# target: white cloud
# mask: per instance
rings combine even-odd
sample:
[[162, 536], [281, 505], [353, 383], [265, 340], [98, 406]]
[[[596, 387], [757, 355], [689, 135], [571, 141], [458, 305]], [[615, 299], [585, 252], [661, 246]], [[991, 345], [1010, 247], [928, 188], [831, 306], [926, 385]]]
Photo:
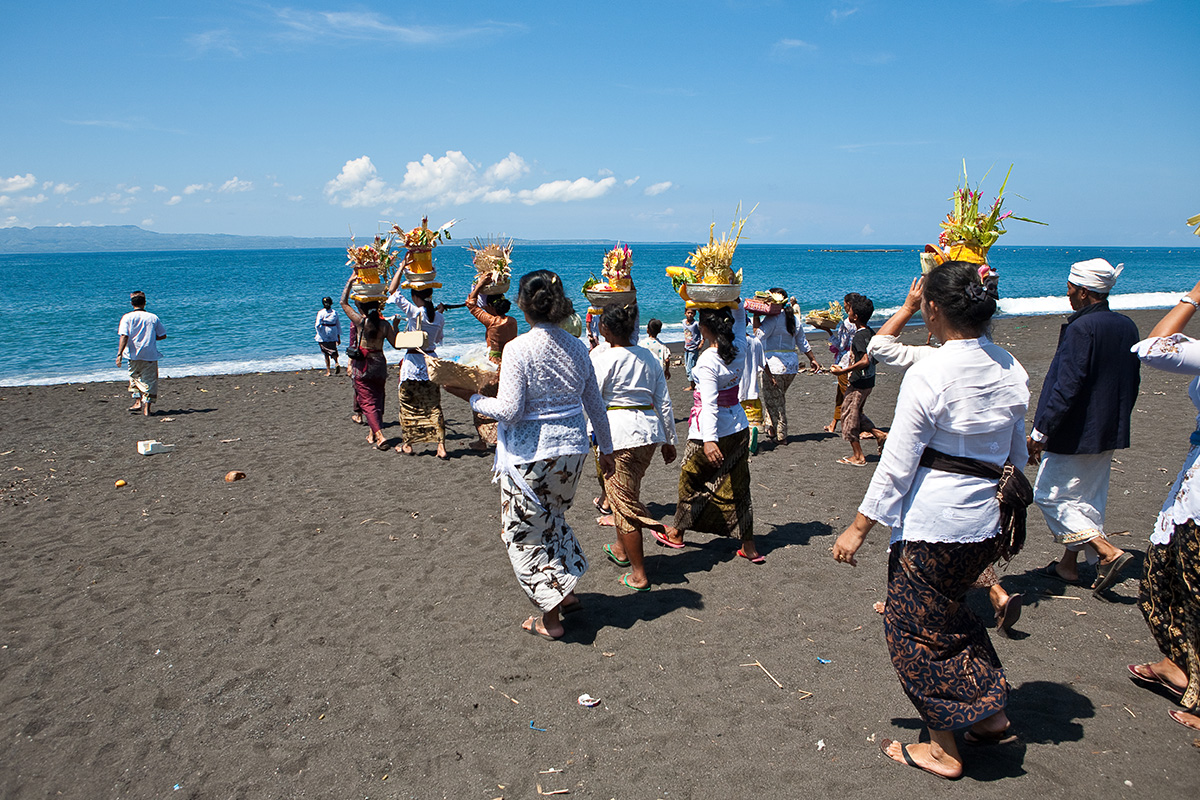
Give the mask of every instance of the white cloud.
[[484, 180], [490, 183], [508, 183], [524, 174], [528, 173], [530, 169], [525, 160], [515, 153], [510, 152], [508, 156], [490, 167], [484, 172]]
[[22, 177], [18, 175], [11, 178], [0, 178], [0, 193], [6, 193], [23, 191], [36, 185], [37, 181], [32, 173], [28, 173]]
[[78, 188], [78, 184], [71, 185], [63, 183], [56, 183], [52, 181], [47, 181], [42, 184], [42, 190], [52, 190], [53, 194], [60, 195], [65, 195]]
[[33, 196], [22, 196], [14, 198], [6, 195], [0, 195], [0, 208], [12, 208], [20, 206], [25, 206], [36, 205], [44, 202], [49, 198], [44, 194], [40, 193]]
[[18, 217], [14, 216], [6, 217], [2, 226], [1, 227], [15, 227], [19, 225], [20, 221]]
[[635, 184], [640, 180], [640, 176], [635, 176], [634, 178], [628, 179], [623, 182], [626, 187], [631, 187]]
[[828, 15], [829, 20], [834, 23], [837, 23], [857, 13], [859, 9], [856, 7], [843, 10], [835, 9], [831, 10]]
[[[480, 196], [488, 188], [478, 182], [476, 168], [466, 158], [461, 151], [447, 151], [444, 157], [434, 159], [431, 154], [425, 154], [421, 161], [408, 162], [402, 185], [402, 196], [407, 199], [422, 201], [432, 200], [462, 204]], [[511, 155], [499, 164], [509, 163], [504, 167], [495, 166], [499, 172], [511, 172]]]
[[644, 191], [645, 196], [656, 196], [670, 189], [674, 184], [670, 181], [664, 181], [648, 186]]
[[206, 191], [212, 189], [212, 183], [207, 184], [191, 184], [185, 187], [182, 194], [191, 195], [201, 191]]
[[596, 181], [587, 178], [546, 182], [532, 189], [515, 190], [499, 185], [514, 181], [531, 170], [523, 157], [513, 153], [481, 171], [481, 165], [474, 164], [460, 151], [448, 151], [438, 159], [426, 153], [420, 161], [408, 162], [404, 176], [398, 187], [381, 179], [370, 158], [365, 155], [346, 162], [338, 176], [326, 183], [324, 193], [331, 203], [349, 207], [381, 207], [403, 201], [418, 202], [433, 205], [459, 205], [476, 200], [488, 203], [507, 203], [517, 201], [531, 205], [544, 202], [564, 202], [601, 196], [614, 186], [617, 178], [609, 176]]
[[609, 191], [616, 183], [616, 177], [609, 177], [596, 181], [581, 177], [574, 181], [561, 180], [544, 183], [532, 190], [521, 190], [516, 193], [517, 199], [528, 205], [532, 205], [544, 202], [567, 202], [600, 197]]
[[368, 156], [363, 156], [346, 162], [338, 176], [326, 183], [324, 192], [331, 202], [347, 207], [363, 207], [385, 205], [401, 198], [398, 190], [388, 188], [385, 182], [378, 178], [376, 169]]
[[875, 233], [874, 229], [868, 224], [863, 226], [861, 233], [862, 236], [870, 236]]
[[287, 195], [287, 199], [292, 202], [300, 202], [304, 200], [304, 197], [301, 195]]
[[146, 218], [141, 221], [141, 227], [148, 227], [153, 226], [154, 222], [153, 218]]
[[141, 191], [141, 187], [137, 186], [126, 188], [119, 186], [118, 188], [123, 189], [130, 194], [136, 194]]
[[181, 195], [173, 195], [168, 201], [164, 204], [168, 206], [173, 206], [179, 204], [183, 199]]
[[163, 186], [155, 184], [152, 191], [155, 193], [168, 192], [167, 188]]
[[253, 189], [253, 182], [240, 180], [236, 175], [234, 177], [226, 181], [217, 191], [224, 193], [236, 193], [249, 191]]

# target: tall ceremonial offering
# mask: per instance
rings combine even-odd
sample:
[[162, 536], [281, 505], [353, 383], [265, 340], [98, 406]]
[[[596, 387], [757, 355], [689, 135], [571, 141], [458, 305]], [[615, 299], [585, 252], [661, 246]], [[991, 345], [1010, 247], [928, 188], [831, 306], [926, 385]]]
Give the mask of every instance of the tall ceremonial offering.
[[434, 229], [428, 228], [428, 218], [423, 216], [421, 226], [407, 231], [396, 224], [392, 229], [393, 235], [408, 251], [410, 259], [407, 268], [407, 279], [401, 288], [418, 290], [432, 288], [441, 288], [442, 284], [436, 281], [436, 271], [433, 264], [432, 250], [443, 240], [450, 241], [449, 229], [458, 221], [456, 219]]
[[943, 230], [939, 237], [938, 245], [927, 244], [920, 258], [923, 273], [927, 273], [934, 267], [948, 261], [961, 261], [983, 266], [988, 264], [988, 250], [1006, 232], [1004, 221], [1010, 219], [1042, 225], [1046, 223], [1014, 215], [1011, 211], [1001, 213], [1005, 189], [1012, 170], [1011, 166], [990, 209], [985, 212], [980, 210], [981, 194], [978, 183], [974, 192], [969, 188], [965, 160], [963, 164], [962, 185], [957, 188], [950, 199], [954, 204], [952, 210], [940, 225]]
[[387, 287], [398, 257], [398, 252], [392, 249], [393, 237], [376, 235], [372, 244], [356, 247], [352, 244], [347, 250], [348, 258], [347, 264], [354, 267], [355, 277], [351, 287], [351, 299], [361, 302], [384, 302], [387, 296]]
[[710, 234], [708, 243], [689, 254], [686, 260], [690, 267], [668, 267], [666, 273], [672, 280], [673, 286], [683, 300], [687, 308], [737, 308], [742, 280], [742, 271], [733, 272], [732, 262], [743, 228], [757, 205], [744, 218], [738, 219], [741, 207], [740, 203], [735, 211], [735, 219], [728, 234], [723, 234], [719, 240], [714, 238], [715, 223], [710, 225]]
[[473, 265], [478, 275], [491, 274], [492, 282], [485, 290], [485, 294], [505, 294], [510, 287], [513, 242], [510, 238], [507, 242], [490, 237], [486, 240], [477, 237], [471, 244], [463, 247], [473, 254]]
[[632, 281], [631, 271], [633, 262], [632, 251], [628, 246], [619, 244], [605, 254], [602, 267], [602, 282], [593, 276], [583, 285], [583, 292], [590, 304], [589, 314], [599, 314], [605, 306], [612, 303], [628, 306], [636, 302], [636, 290]]

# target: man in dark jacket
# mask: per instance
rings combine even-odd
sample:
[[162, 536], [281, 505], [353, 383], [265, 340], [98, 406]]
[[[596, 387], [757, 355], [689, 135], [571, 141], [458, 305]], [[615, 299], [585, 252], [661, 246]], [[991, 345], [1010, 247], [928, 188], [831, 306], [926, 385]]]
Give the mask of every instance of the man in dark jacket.
[[1089, 562], [1096, 563], [1097, 577], [1092, 587], [1095, 594], [1112, 586], [1131, 556], [1108, 542], [1103, 530], [1113, 450], [1129, 447], [1130, 418], [1140, 382], [1139, 359], [1130, 351], [1140, 338], [1134, 321], [1110, 310], [1106, 299], [1124, 265], [1113, 267], [1102, 258], [1073, 264], [1068, 281], [1068, 297], [1075, 312], [1061, 328], [1058, 346], [1044, 381], [1029, 441], [1030, 463], [1041, 461], [1033, 494], [1056, 541], [1066, 546], [1063, 557], [1044, 568], [1045, 575], [1078, 585], [1077, 553], [1083, 549]]

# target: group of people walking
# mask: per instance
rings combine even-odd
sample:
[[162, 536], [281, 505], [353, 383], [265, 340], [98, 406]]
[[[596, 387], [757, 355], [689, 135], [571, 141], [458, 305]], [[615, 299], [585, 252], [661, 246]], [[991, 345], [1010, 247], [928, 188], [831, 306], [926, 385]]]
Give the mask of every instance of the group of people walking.
[[[1027, 436], [1028, 376], [1019, 361], [989, 338], [999, 299], [998, 275], [986, 265], [949, 261], [915, 281], [903, 306], [876, 332], [869, 325], [874, 306], [862, 295], [846, 296], [847, 319], [831, 330], [832, 371], [839, 376], [837, 410], [827, 432], [841, 424], [852, 451], [843, 463], [865, 465], [860, 439], [874, 438], [880, 459], [854, 520], [831, 547], [835, 561], [851, 565], [873, 527], [890, 527], [887, 592], [883, 610], [885, 639], [902, 686], [929, 730], [928, 743], [883, 742], [888, 757], [942, 777], [957, 778], [964, 769], [956, 732], [970, 745], [1004, 743], [1014, 738], [1006, 712], [1009, 684], [986, 629], [962, 600], [973, 586], [988, 589], [1000, 630], [1019, 618], [1021, 598], [1002, 589], [992, 564], [1015, 557], [1024, 543], [1026, 506], [1035, 501], [1064, 555], [1039, 573], [1072, 584], [1082, 584], [1078, 554], [1095, 565], [1094, 593], [1100, 594], [1118, 582], [1131, 557], [1103, 534], [1109, 470], [1114, 451], [1130, 445], [1129, 423], [1139, 384], [1139, 364], [1200, 376], [1200, 345], [1181, 333], [1200, 303], [1200, 282], [1141, 342], [1132, 320], [1110, 310], [1106, 299], [1121, 270], [1099, 259], [1074, 265], [1067, 281], [1073, 313], [1064, 326]], [[563, 617], [583, 607], [576, 590], [589, 562], [566, 518], [591, 451], [603, 490], [596, 506], [617, 531], [605, 558], [628, 569], [619, 581], [634, 592], [649, 591], [642, 532], [667, 549], [683, 549], [689, 530], [729, 536], [738, 541], [737, 555], [757, 564], [765, 561], [755, 542], [749, 459], [758, 424], [767, 441], [787, 441], [786, 390], [798, 371], [800, 353], [820, 367], [792, 309], [750, 323], [741, 307], [688, 311], [684, 360], [693, 399], [681, 454], [661, 357], [636, 344], [637, 307], [607, 306], [599, 316], [594, 349], [561, 326], [575, 312], [556, 273], [540, 270], [521, 277], [516, 303], [531, 328], [521, 336], [492, 298], [481, 304], [478, 284], [466, 302], [488, 331], [488, 346], [502, 367], [492, 391], [448, 390], [469, 402], [477, 422], [495, 427], [481, 442], [496, 442], [495, 477], [500, 486], [503, 541], [519, 584], [538, 610], [521, 624], [528, 633], [554, 640], [565, 636]], [[1131, 678], [1177, 696], [1184, 709], [1170, 712], [1175, 721], [1200, 730], [1200, 517], [1199, 434], [1191, 434], [1192, 448], [1158, 519], [1144, 566], [1139, 603], [1164, 658], [1129, 668]], [[434, 437], [444, 455], [444, 421], [430, 410], [438, 396], [414, 353], [400, 374], [403, 432]], [[676, 510], [670, 525], [651, 518], [639, 494], [643, 477], [659, 449], [665, 464], [681, 460]], [[905, 370], [889, 430], [879, 429], [862, 413], [878, 361]], [[352, 366], [357, 385], [395, 328], [374, 309], [348, 306], [349, 282], [341, 303], [357, 329], [364, 367]], [[416, 293], [401, 303], [407, 328], [441, 332], [440, 312]], [[904, 345], [896, 338], [918, 309], [937, 347]], [[376, 442], [383, 394], [373, 388], [355, 392]], [[746, 415], [761, 397], [761, 422]], [[1200, 377], [1189, 388], [1200, 411]], [[1032, 486], [1021, 470], [1039, 464]]]

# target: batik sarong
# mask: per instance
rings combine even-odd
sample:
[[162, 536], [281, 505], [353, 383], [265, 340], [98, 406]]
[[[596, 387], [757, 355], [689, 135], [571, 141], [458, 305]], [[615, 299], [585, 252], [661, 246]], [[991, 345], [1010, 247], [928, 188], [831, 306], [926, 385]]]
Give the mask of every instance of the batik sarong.
[[842, 406], [844, 399], [845, 393], [849, 386], [849, 379], [848, 374], [844, 373], [836, 376], [837, 380], [837, 384], [835, 396], [835, 406], [833, 420], [835, 424], [842, 419]]
[[665, 533], [665, 526], [649, 517], [649, 512], [640, 499], [641, 483], [657, 449], [657, 445], [650, 444], [613, 452], [615, 467], [613, 475], [607, 478], [601, 477], [607, 500], [612, 509], [614, 524], [619, 534], [638, 534], [646, 528]]
[[529, 497], [507, 472], [500, 473], [502, 537], [515, 574], [522, 588], [533, 603], [544, 612], [554, 609], [573, 590], [588, 567], [588, 562], [565, 516], [573, 501], [578, 480], [587, 454], [573, 454], [560, 457], [515, 465], [515, 469], [536, 495], [537, 503]]
[[441, 443], [445, 441], [445, 425], [443, 413], [440, 404], [440, 386], [430, 381], [406, 380], [399, 383], [399, 398], [400, 404], [399, 419], [402, 427], [404, 444], [411, 444], [432, 442]]
[[704, 455], [703, 442], [688, 440], [683, 456], [679, 482], [679, 497], [673, 525], [680, 530], [693, 530], [738, 538], [743, 541], [753, 539], [753, 514], [750, 489], [749, 455], [748, 450], [749, 428], [718, 439], [717, 444], [723, 455], [722, 465], [713, 467]]
[[862, 431], [875, 429], [874, 423], [865, 415], [864, 410], [865, 403], [873, 388], [859, 388], [849, 387], [845, 392], [841, 408], [842, 434], [843, 439], [847, 441], [855, 441], [859, 439]]
[[129, 379], [129, 390], [135, 399], [141, 399], [151, 403], [157, 401], [158, 364], [157, 360], [138, 360], [130, 359], [128, 363]]
[[350, 371], [355, 391], [355, 411], [359, 410], [373, 433], [381, 430], [385, 405], [388, 365], [382, 351], [363, 349], [364, 358], [350, 360]]
[[747, 417], [748, 422], [750, 426], [758, 430], [760, 434], [765, 432], [765, 424], [763, 407], [761, 399], [742, 400], [741, 405]]
[[786, 441], [788, 433], [788, 423], [786, 411], [786, 393], [795, 378], [795, 374], [786, 374], [778, 375], [772, 374], [773, 382], [764, 375], [761, 386], [764, 419], [768, 434], [773, 431], [775, 441], [780, 442]]
[[888, 589], [884, 620], [885, 639], [903, 689], [930, 730], [946, 731], [966, 728], [1006, 708], [1008, 687], [1001, 664], [981, 621], [963, 604], [964, 595], [997, 556], [999, 537], [975, 543], [938, 543], [907, 541], [892, 544], [888, 568]]
[[1151, 544], [1146, 553], [1139, 596], [1139, 606], [1162, 653], [1189, 675], [1189, 683], [1180, 704], [1194, 711], [1200, 707], [1200, 530], [1192, 520], [1176, 526], [1169, 542], [1165, 545]]
[[[1034, 485], [1034, 501], [1042, 511], [1046, 522], [1057, 543], [1065, 545], [1072, 550], [1080, 550], [1083, 544], [1103, 534], [1113, 450], [1097, 454], [1070, 454], [1044, 453]], [[1089, 562], [1095, 557], [1089, 548]]]

